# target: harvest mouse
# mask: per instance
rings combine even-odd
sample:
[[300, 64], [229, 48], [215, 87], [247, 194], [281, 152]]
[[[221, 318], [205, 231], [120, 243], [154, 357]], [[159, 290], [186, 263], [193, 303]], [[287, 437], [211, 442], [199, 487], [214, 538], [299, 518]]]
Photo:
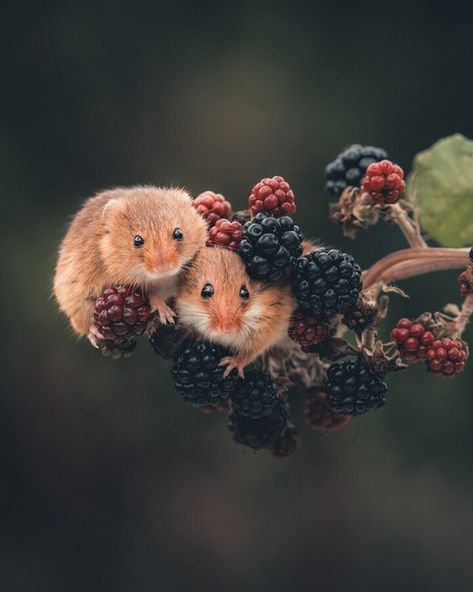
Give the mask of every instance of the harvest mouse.
[[73, 219], [60, 247], [54, 280], [54, 293], [60, 308], [69, 319], [74, 330], [81, 336], [87, 335], [95, 346], [103, 337], [93, 323], [93, 316], [95, 300], [105, 288], [113, 285], [130, 284], [143, 288], [153, 310], [157, 310], [161, 323], [173, 322], [174, 313], [165, 301], [176, 293], [179, 274], [205, 244], [207, 237], [207, 226], [205, 220], [192, 208], [190, 196], [182, 189], [150, 186], [137, 186], [128, 188], [120, 187], [102, 192], [88, 199]]
[[221, 247], [206, 247], [199, 252], [186, 274], [181, 277], [176, 300], [176, 306], [180, 327], [193, 331], [208, 340], [228, 347], [233, 351], [234, 355], [223, 358], [219, 364], [226, 367], [225, 377], [236, 367], [241, 377], [245, 367], [286, 336], [291, 316], [294, 309], [294, 303], [289, 286], [259, 282], [251, 279], [246, 272], [244, 263], [237, 253]]

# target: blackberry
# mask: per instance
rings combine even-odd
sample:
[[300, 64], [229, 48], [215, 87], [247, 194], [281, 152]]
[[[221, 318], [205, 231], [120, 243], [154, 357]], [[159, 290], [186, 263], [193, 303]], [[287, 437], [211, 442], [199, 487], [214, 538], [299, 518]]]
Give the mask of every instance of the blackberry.
[[192, 200], [192, 205], [200, 215], [205, 218], [210, 227], [214, 225], [220, 218], [227, 218], [231, 212], [231, 205], [222, 194], [215, 193], [212, 191], [205, 191]]
[[227, 378], [223, 378], [224, 369], [218, 366], [219, 360], [230, 353], [224, 348], [208, 342], [198, 342], [194, 341], [186, 345], [176, 360], [171, 372], [175, 382], [175, 388], [185, 401], [197, 407], [204, 406], [218, 407], [225, 404], [234, 388], [236, 377], [235, 371]]
[[130, 286], [116, 286], [105, 289], [102, 295], [95, 302], [94, 320], [97, 328], [106, 340], [117, 340], [121, 338], [137, 335], [141, 335], [146, 329], [148, 321], [151, 316], [151, 309], [145, 295], [141, 289]]
[[135, 349], [137, 344], [136, 339], [130, 336], [126, 336], [124, 337], [118, 337], [112, 340], [106, 340], [100, 341], [98, 345], [103, 355], [107, 357], [109, 356], [114, 359], [118, 359], [122, 357], [130, 357]]
[[271, 447], [271, 452], [275, 457], [282, 458], [286, 458], [293, 455], [296, 452], [300, 445], [300, 437], [296, 428], [291, 425], [287, 425], [283, 432], [275, 440]]
[[350, 417], [341, 415], [330, 408], [327, 402], [327, 394], [322, 391], [316, 390], [306, 402], [304, 409], [304, 416], [306, 421], [313, 429], [318, 430], [336, 431], [341, 429], [347, 425], [351, 419]]
[[403, 360], [410, 363], [418, 362], [426, 359], [428, 349], [431, 347], [435, 339], [434, 334], [430, 331], [421, 323], [410, 320], [406, 318], [401, 318], [391, 332], [391, 336], [395, 342]]
[[260, 212], [265, 211], [270, 213], [275, 216], [290, 215], [296, 211], [294, 194], [288, 183], [280, 176], [276, 176], [271, 178], [264, 178], [254, 186], [249, 197], [249, 205], [251, 213], [255, 215]]
[[370, 194], [375, 203], [380, 204], [393, 204], [403, 197], [406, 186], [404, 179], [404, 172], [402, 168], [388, 160], [383, 160], [378, 163], [373, 163], [369, 165], [363, 178], [362, 183], [363, 190]]
[[207, 243], [210, 246], [217, 245], [226, 247], [232, 250], [237, 250], [242, 238], [242, 225], [237, 221], [232, 221], [222, 218], [217, 220], [214, 226], [209, 229], [209, 239]]
[[328, 396], [327, 401], [331, 409], [341, 415], [348, 416], [357, 416], [384, 406], [387, 386], [378, 374], [376, 374], [363, 360], [359, 359], [355, 361], [346, 361], [332, 365], [328, 370], [328, 378], [325, 387]]
[[287, 279], [293, 271], [296, 258], [302, 254], [302, 235], [299, 228], [288, 215], [276, 218], [265, 212], [261, 212], [243, 226], [243, 238], [239, 247], [239, 252], [245, 263], [247, 271], [252, 278], [275, 282]]
[[447, 377], [452, 377], [457, 374], [463, 372], [468, 355], [468, 350], [465, 343], [458, 339], [443, 338], [434, 340], [427, 352], [427, 363], [429, 371], [439, 376]]
[[184, 331], [180, 330], [176, 324], [171, 325], [159, 325], [155, 331], [153, 331], [149, 338], [149, 342], [154, 352], [158, 355], [165, 359], [170, 360], [175, 360], [186, 343], [186, 335]]
[[361, 269], [352, 256], [335, 249], [320, 248], [297, 261], [293, 281], [293, 286], [299, 306], [321, 319], [326, 319], [338, 313], [346, 313], [352, 310], [357, 302], [361, 287]]
[[288, 416], [286, 408], [281, 404], [273, 410], [271, 414], [258, 419], [241, 416], [233, 411], [228, 415], [228, 427], [233, 436], [234, 441], [238, 444], [242, 444], [256, 450], [271, 447], [286, 426]]
[[267, 373], [260, 372], [253, 370], [245, 374], [245, 378], [238, 380], [236, 386], [235, 390], [231, 397], [232, 407], [235, 412], [241, 417], [247, 417], [255, 420], [270, 415], [280, 403], [276, 381]]
[[325, 340], [329, 334], [329, 328], [328, 324], [309, 314], [306, 314], [302, 309], [297, 309], [293, 316], [289, 327], [288, 334], [291, 339], [305, 348], [318, 344]]
[[354, 144], [339, 154], [335, 160], [327, 165], [325, 172], [326, 180], [325, 189], [333, 196], [338, 198], [347, 186], [359, 187], [369, 165], [387, 158], [387, 153], [383, 149], [370, 146], [362, 146], [358, 144]]

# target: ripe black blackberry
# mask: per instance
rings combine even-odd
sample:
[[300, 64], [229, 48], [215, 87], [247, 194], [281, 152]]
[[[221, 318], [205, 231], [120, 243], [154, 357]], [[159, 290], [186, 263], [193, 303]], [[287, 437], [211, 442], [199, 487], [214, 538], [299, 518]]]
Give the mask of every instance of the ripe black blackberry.
[[254, 370], [246, 373], [244, 378], [237, 381], [235, 389], [231, 396], [232, 408], [240, 417], [247, 417], [255, 420], [270, 415], [280, 403], [276, 381], [269, 374]]
[[368, 166], [373, 163], [387, 158], [387, 152], [380, 148], [369, 146], [362, 146], [358, 144], [354, 144], [349, 147], [339, 154], [334, 161], [328, 164], [325, 170], [326, 181], [325, 188], [332, 196], [338, 198], [347, 186], [359, 187]]
[[185, 345], [187, 345], [187, 340], [185, 332], [178, 328], [177, 324], [161, 325], [161, 324], [149, 335], [149, 342], [154, 352], [158, 355], [165, 359], [170, 360], [176, 359]]
[[346, 361], [332, 365], [328, 370], [327, 382], [324, 388], [328, 395], [327, 402], [331, 409], [341, 415], [348, 416], [357, 416], [384, 406], [387, 386], [382, 380], [361, 358], [355, 361]]
[[320, 319], [326, 319], [338, 313], [347, 313], [356, 305], [361, 288], [361, 269], [352, 256], [335, 249], [321, 248], [297, 260], [293, 280], [295, 295], [300, 307], [308, 311]]
[[239, 252], [245, 263], [249, 275], [253, 278], [277, 282], [288, 278], [294, 269], [295, 259], [302, 254], [302, 235], [299, 228], [288, 215], [276, 218], [265, 212], [261, 212], [243, 226], [243, 238], [239, 247]]
[[258, 419], [254, 419], [238, 415], [234, 410], [228, 415], [228, 427], [233, 436], [234, 441], [238, 444], [242, 444], [256, 450], [266, 448], [270, 448], [283, 431], [287, 423], [288, 414], [284, 405], [280, 404], [275, 408], [271, 414]]
[[237, 373], [233, 371], [229, 377], [223, 378], [224, 369], [218, 366], [219, 361], [229, 353], [226, 349], [208, 342], [194, 342], [189, 343], [183, 348], [174, 365], [171, 372], [175, 382], [175, 388], [185, 401], [197, 407], [204, 406], [218, 407], [226, 403], [234, 387]]

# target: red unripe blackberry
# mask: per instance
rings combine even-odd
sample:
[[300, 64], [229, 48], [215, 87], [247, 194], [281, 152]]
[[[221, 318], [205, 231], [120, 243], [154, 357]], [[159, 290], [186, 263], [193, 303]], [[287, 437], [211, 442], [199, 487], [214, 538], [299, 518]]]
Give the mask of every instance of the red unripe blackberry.
[[115, 286], [104, 290], [103, 294], [96, 300], [94, 315], [95, 324], [97, 328], [106, 340], [114, 340], [128, 336], [141, 335], [145, 330], [149, 319], [151, 315], [151, 309], [146, 297], [141, 289], [131, 286]]
[[346, 426], [351, 419], [351, 417], [338, 414], [337, 412], [330, 408], [327, 402], [327, 394], [322, 391], [316, 391], [306, 402], [304, 412], [304, 416], [307, 423], [315, 430], [325, 430], [334, 431], [339, 430]]
[[435, 339], [435, 335], [423, 325], [419, 323], [406, 318], [401, 318], [398, 322], [396, 326], [391, 333], [391, 337], [396, 343], [402, 358], [405, 362], [413, 363], [425, 360], [427, 355], [427, 351], [431, 346]]
[[238, 249], [240, 243], [243, 235], [243, 229], [241, 224], [237, 221], [232, 221], [222, 218], [215, 222], [215, 225], [209, 229], [209, 237], [208, 244], [209, 246], [218, 245], [226, 247], [232, 250]]
[[264, 178], [254, 186], [249, 197], [249, 204], [250, 210], [253, 216], [260, 212], [270, 212], [274, 217], [291, 215], [296, 210], [294, 194], [288, 183], [280, 176], [276, 176], [272, 178]]
[[213, 226], [220, 218], [227, 218], [231, 212], [231, 203], [225, 199], [223, 195], [209, 191], [205, 191], [192, 200], [192, 204], [196, 211], [207, 220], [209, 226]]
[[288, 332], [289, 337], [295, 342], [300, 344], [303, 348], [318, 344], [325, 340], [329, 334], [329, 328], [327, 323], [320, 320], [316, 317], [307, 313], [300, 309], [298, 309], [294, 314], [291, 321]]
[[370, 194], [374, 201], [379, 204], [393, 204], [403, 197], [405, 190], [404, 172], [402, 168], [388, 160], [383, 160], [380, 162], [370, 164], [367, 169], [362, 181], [362, 187], [366, 192]]
[[272, 455], [278, 458], [286, 458], [293, 455], [296, 452], [300, 445], [300, 438], [297, 429], [291, 425], [287, 425], [283, 432], [276, 439], [271, 448]]
[[442, 338], [434, 340], [427, 352], [427, 364], [430, 371], [440, 376], [450, 377], [463, 372], [468, 354], [465, 344], [459, 339]]

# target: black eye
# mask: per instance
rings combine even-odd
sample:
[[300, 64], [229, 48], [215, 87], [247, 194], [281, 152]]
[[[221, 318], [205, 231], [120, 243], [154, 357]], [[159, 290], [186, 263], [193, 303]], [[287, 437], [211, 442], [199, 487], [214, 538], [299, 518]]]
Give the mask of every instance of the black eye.
[[180, 228], [175, 228], [173, 232], [173, 239], [180, 241], [183, 240], [184, 236], [183, 233]]
[[245, 286], [242, 286], [240, 289], [240, 297], [245, 300], [248, 300], [250, 296], [250, 294], [248, 290]]
[[202, 298], [207, 299], [212, 297], [214, 293], [214, 289], [212, 285], [210, 284], [206, 284], [203, 288], [201, 292], [201, 294]]
[[144, 244], [144, 240], [142, 236], [138, 235], [137, 234], [134, 238], [134, 245], [136, 248], [140, 248]]

